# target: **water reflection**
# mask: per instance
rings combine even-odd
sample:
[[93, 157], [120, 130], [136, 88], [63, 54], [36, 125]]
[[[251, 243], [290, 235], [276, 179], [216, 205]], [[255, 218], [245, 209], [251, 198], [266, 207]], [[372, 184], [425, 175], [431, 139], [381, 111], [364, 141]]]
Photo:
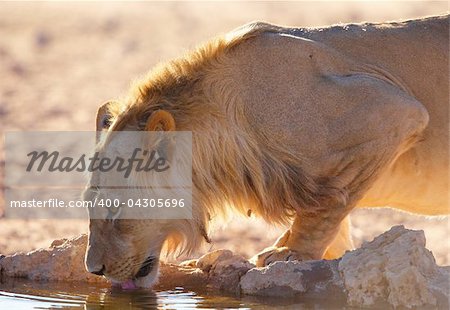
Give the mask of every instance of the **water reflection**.
[[125, 291], [119, 288], [111, 288], [105, 285], [97, 284], [54, 282], [35, 282], [18, 279], [10, 279], [0, 282], [0, 309], [85, 309], [89, 310], [108, 309], [219, 309], [317, 309], [342, 308], [343, 304], [338, 304], [316, 300], [312, 301], [267, 298], [265, 299], [248, 297], [244, 298], [239, 298], [235, 296], [219, 296], [210, 292], [195, 292], [179, 287], [172, 290], [155, 291], [143, 290]]
[[103, 309], [107, 307], [109, 309], [175, 309], [214, 308], [244, 308], [240, 302], [230, 297], [203, 297], [191, 291], [186, 290], [180, 287], [173, 290], [160, 291], [142, 290], [125, 291], [118, 288], [110, 288], [109, 286], [77, 283], [34, 282], [18, 279], [8, 279], [8, 281], [0, 282], [0, 301], [1, 309], [5, 309], [11, 307], [11, 309], [90, 309]]

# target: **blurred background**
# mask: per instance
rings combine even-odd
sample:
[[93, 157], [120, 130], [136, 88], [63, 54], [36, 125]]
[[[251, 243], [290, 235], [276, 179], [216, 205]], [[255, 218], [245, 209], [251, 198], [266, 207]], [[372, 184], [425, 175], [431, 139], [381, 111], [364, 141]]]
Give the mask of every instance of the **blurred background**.
[[[379, 22], [415, 18], [449, 12], [447, 1], [435, 2], [423, 1], [379, 2], [348, 1], [344, 2], [142, 2], [132, 3], [107, 2], [85, 3], [62, 3], [54, 2], [20, 3], [0, 2], [0, 131], [72, 130], [95, 130], [94, 119], [97, 107], [106, 100], [122, 96], [126, 92], [131, 81], [144, 73], [157, 63], [177, 56], [209, 38], [254, 20], [261, 20], [284, 25], [304, 27], [323, 26], [340, 23]], [[450, 228], [448, 218], [425, 218], [386, 209], [373, 210], [359, 210], [352, 213], [353, 231], [356, 246], [401, 222], [408, 228], [423, 229], [427, 237], [428, 248], [432, 250], [439, 264], [450, 264]], [[48, 246], [53, 239], [72, 236], [87, 231], [87, 222], [78, 220], [15, 220], [0, 218], [0, 253], [5, 254]], [[213, 235], [213, 243], [203, 250], [227, 248], [247, 256], [251, 256], [272, 243], [281, 232], [283, 228], [268, 227], [261, 221], [236, 219]], [[3, 138], [0, 142], [0, 187], [3, 188], [4, 166]], [[0, 197], [0, 214], [4, 206], [3, 193]]]

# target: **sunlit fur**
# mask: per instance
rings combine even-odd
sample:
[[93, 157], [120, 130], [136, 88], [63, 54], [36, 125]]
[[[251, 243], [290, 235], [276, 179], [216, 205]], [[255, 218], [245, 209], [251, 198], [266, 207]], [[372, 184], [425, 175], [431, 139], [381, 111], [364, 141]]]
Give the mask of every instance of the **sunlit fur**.
[[109, 111], [115, 120], [110, 130], [135, 129], [144, 123], [153, 111], [160, 109], [170, 112], [175, 120], [178, 131], [193, 131], [193, 195], [195, 220], [184, 222], [178, 234], [171, 236], [167, 245], [172, 249], [183, 239], [183, 249], [190, 251], [200, 245], [193, 232], [201, 239], [203, 231], [207, 231], [210, 220], [222, 221], [229, 215], [236, 212], [246, 215], [250, 212], [274, 224], [287, 223], [295, 210], [296, 205], [319, 207], [313, 198], [327, 195], [334, 190], [321, 188], [312, 179], [301, 170], [301, 158], [296, 154], [292, 154], [281, 146], [275, 146], [250, 128], [236, 93], [233, 80], [229, 78], [231, 69], [226, 64], [230, 62], [227, 54], [233, 47], [263, 31], [273, 31], [277, 27], [256, 22], [239, 29], [225, 37], [216, 38], [186, 56], [161, 65], [151, 72], [142, 80], [134, 83], [131, 96], [121, 102], [114, 102], [109, 105]]

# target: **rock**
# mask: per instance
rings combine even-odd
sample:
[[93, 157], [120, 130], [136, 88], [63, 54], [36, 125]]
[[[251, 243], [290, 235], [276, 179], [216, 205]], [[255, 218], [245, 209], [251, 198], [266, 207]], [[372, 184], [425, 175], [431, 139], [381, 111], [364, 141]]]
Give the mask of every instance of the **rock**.
[[[17, 253], [13, 255], [6, 256], [0, 255], [0, 277], [26, 278], [31, 280], [60, 281], [78, 281], [104, 283], [108, 282], [105, 278], [94, 275], [86, 271], [84, 264], [85, 251], [87, 244], [87, 235], [84, 234], [71, 239], [61, 239], [53, 241], [50, 248], [37, 250], [27, 253]], [[172, 288], [176, 286], [194, 287], [199, 287], [199, 283], [206, 286], [208, 276], [198, 268], [179, 265], [160, 263], [160, 279], [157, 287], [168, 287]]]
[[449, 305], [450, 279], [450, 267], [440, 267], [436, 265], [435, 260], [431, 252], [425, 248], [425, 237], [423, 231], [415, 231], [406, 229], [402, 226], [395, 226], [389, 231], [384, 233], [355, 251], [347, 252], [341, 260], [328, 261], [324, 260], [299, 262], [298, 261], [276, 262], [264, 268], [256, 268], [249, 270], [241, 279], [240, 283], [243, 294], [265, 296], [295, 296], [317, 298], [325, 296], [329, 299], [337, 300], [346, 297], [348, 304], [356, 307], [369, 306], [385, 307], [389, 306], [398, 307], [419, 307], [432, 306], [448, 309]]
[[59, 239], [55, 240], [51, 243], [50, 248], [54, 248], [62, 245], [68, 241], [70, 239], [64, 238], [63, 239]]
[[166, 263], [160, 263], [160, 271], [159, 280], [155, 288], [158, 289], [172, 289], [180, 286], [186, 288], [206, 288], [208, 280], [208, 274], [197, 268], [196, 267], [179, 265]]
[[389, 304], [395, 307], [403, 306], [408, 308], [415, 307], [422, 307], [428, 305], [448, 308], [448, 301], [450, 288], [448, 269], [437, 266], [431, 252], [425, 248], [425, 237], [423, 231], [415, 231], [406, 229], [402, 226], [395, 226], [370, 242], [363, 244], [361, 248], [345, 254], [339, 264], [339, 270], [342, 276], [348, 295], [348, 304], [355, 306], [367, 306], [385, 304]]
[[319, 297], [323, 297], [325, 293], [330, 300], [341, 300], [345, 298], [344, 287], [338, 271], [338, 260], [316, 260], [301, 262], [297, 261], [275, 262], [264, 268], [254, 268], [247, 272], [241, 279], [240, 285], [244, 294], [261, 296], [308, 297], [314, 298]]
[[208, 287], [217, 290], [225, 291], [237, 294], [240, 292], [240, 279], [249, 270], [255, 266], [247, 261], [246, 259], [239, 255], [234, 254], [228, 250], [218, 250], [206, 254], [197, 260], [197, 267], [208, 273]]
[[[445, 309], [449, 309], [450, 275], [450, 267], [438, 267], [431, 252], [425, 248], [425, 237], [423, 232], [406, 229], [402, 226], [396, 226], [358, 249], [347, 253], [339, 260], [294, 261], [276, 262], [264, 268], [256, 268], [244, 258], [227, 250], [218, 250], [204, 255], [197, 260], [191, 260], [178, 264], [161, 263], [159, 282], [155, 289], [172, 289], [178, 286], [200, 290], [208, 288], [237, 294], [242, 293], [247, 295], [316, 298], [336, 301], [335, 305], [343, 301], [351, 306], [362, 307], [366, 306], [420, 308], [430, 306]], [[84, 256], [87, 240], [86, 234], [72, 239], [55, 240], [50, 248], [0, 257], [0, 277], [20, 277], [32, 280], [106, 282], [105, 278], [89, 274], [84, 267]]]
[[33, 280], [62, 281], [106, 282], [103, 278], [96, 276], [85, 271], [84, 264], [84, 259], [87, 240], [87, 235], [82, 235], [72, 239], [67, 239], [57, 240], [52, 243], [52, 247], [47, 249], [40, 249], [27, 253], [17, 253], [13, 255], [7, 256], [0, 260], [0, 273], [2, 277], [16, 277], [27, 278]]

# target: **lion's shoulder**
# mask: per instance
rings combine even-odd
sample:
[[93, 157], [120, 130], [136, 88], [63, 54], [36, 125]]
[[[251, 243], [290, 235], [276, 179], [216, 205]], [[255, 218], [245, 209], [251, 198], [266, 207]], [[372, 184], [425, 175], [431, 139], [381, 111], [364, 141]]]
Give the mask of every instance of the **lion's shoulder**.
[[287, 28], [265, 22], [259, 21], [254, 21], [241, 26], [233, 30], [225, 35], [225, 40], [228, 46], [234, 46], [248, 40], [249, 39], [257, 37], [262, 37], [263, 34], [271, 34], [284, 33], [289, 29]]

